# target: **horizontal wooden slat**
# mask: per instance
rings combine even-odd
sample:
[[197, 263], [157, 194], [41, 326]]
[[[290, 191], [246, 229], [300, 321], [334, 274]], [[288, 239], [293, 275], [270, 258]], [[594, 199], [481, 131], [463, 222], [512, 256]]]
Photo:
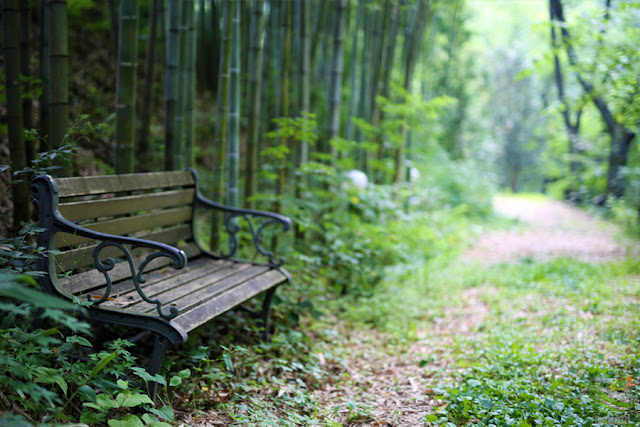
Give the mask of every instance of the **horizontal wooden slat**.
[[237, 306], [264, 291], [286, 281], [286, 277], [279, 271], [275, 270], [270, 270], [262, 274], [256, 276], [230, 289], [223, 293], [219, 293], [214, 297], [195, 307], [184, 311], [173, 320], [182, 327], [188, 332], [236, 306]]
[[[163, 301], [166, 306], [173, 305], [177, 306], [182, 313], [187, 312], [210, 299], [219, 295], [255, 277], [268, 271], [269, 267], [259, 266], [252, 266], [249, 268], [241, 268], [247, 266], [247, 264], [239, 264], [239, 267], [235, 273], [220, 280], [216, 278], [205, 278], [190, 284], [186, 288], [163, 297]], [[154, 308], [149, 306], [146, 310], [147, 314], [152, 314]]]
[[[166, 306], [173, 300], [197, 289], [197, 283], [209, 283], [222, 280], [250, 267], [250, 264], [241, 264], [220, 260], [213, 260], [209, 258], [201, 262], [182, 270], [177, 274], [167, 274], [160, 276], [148, 277], [146, 282], [143, 286], [143, 290], [146, 296], [152, 299], [160, 299]], [[124, 308], [136, 312], [155, 311], [155, 306], [144, 301], [130, 283], [130, 290], [120, 294], [116, 301], [111, 301], [106, 305]]]
[[133, 213], [137, 212], [192, 204], [195, 190], [193, 189], [186, 189], [155, 193], [142, 194], [124, 197], [119, 197], [67, 203], [61, 203], [59, 209], [62, 215], [70, 221], [75, 221], [87, 219], [92, 219]]
[[122, 192], [137, 190], [146, 190], [156, 188], [164, 188], [193, 185], [194, 181], [193, 177], [189, 171], [173, 171], [171, 172], [156, 172], [140, 174], [126, 174], [106, 176], [77, 177], [69, 178], [60, 178], [56, 180], [58, 187], [60, 198], [87, 195]]
[[[55, 255], [56, 263], [61, 271], [65, 271], [94, 264], [92, 253], [97, 244], [88, 246], [63, 252]], [[171, 245], [182, 240], [189, 241], [191, 238], [191, 224], [184, 224], [178, 226], [165, 229], [140, 236], [136, 236], [137, 238], [155, 241]], [[111, 256], [115, 257], [123, 255], [119, 249], [112, 247], [107, 247], [100, 253], [103, 258]]]
[[[191, 221], [192, 207], [188, 206], [184, 207], [162, 210], [140, 215], [109, 220], [93, 224], [82, 225], [86, 228], [98, 232], [117, 235], [126, 235], [136, 233], [145, 230], [153, 230], [154, 228], [178, 224]], [[57, 233], [55, 241], [55, 248], [67, 247], [93, 240], [93, 239], [66, 233]]]
[[[69, 278], [64, 278], [59, 280], [60, 287], [69, 295], [72, 293], [78, 295], [98, 289], [103, 288], [106, 284], [106, 280], [103, 274], [97, 270], [93, 269], [85, 272], [74, 275]], [[130, 278], [131, 274], [129, 264], [124, 262], [116, 264], [109, 274], [111, 279], [114, 284], [114, 292], [119, 292], [121, 285], [118, 283]], [[169, 257], [160, 257], [153, 260], [147, 267], [145, 277], [149, 283], [153, 283], [154, 279], [151, 275], [173, 262]], [[189, 244], [182, 248], [185, 252], [189, 260], [187, 265], [195, 267], [210, 261], [210, 258], [198, 257], [199, 251], [194, 244]], [[179, 274], [184, 270], [176, 270], [171, 268], [166, 270], [171, 274]], [[134, 265], [139, 266], [144, 257], [134, 260]]]

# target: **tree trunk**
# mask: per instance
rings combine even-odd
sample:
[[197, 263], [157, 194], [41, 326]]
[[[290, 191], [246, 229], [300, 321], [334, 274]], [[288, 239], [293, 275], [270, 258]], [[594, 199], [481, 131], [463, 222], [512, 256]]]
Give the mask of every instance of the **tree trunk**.
[[179, 53], [176, 109], [175, 124], [175, 138], [174, 155], [175, 161], [174, 168], [180, 171], [184, 166], [184, 125], [185, 103], [185, 95], [187, 67], [187, 27], [186, 22], [189, 9], [193, 9], [193, 0], [181, 0], [181, 8], [180, 23], [178, 34]]
[[[48, 139], [50, 148], [56, 149], [67, 143], [66, 136], [68, 129], [69, 110], [68, 89], [68, 55], [67, 12], [67, 0], [48, 0], [47, 5], [50, 19], [49, 38], [49, 51], [50, 75], [55, 76], [50, 85], [50, 126]], [[60, 167], [56, 172], [61, 177], [72, 175], [73, 165], [71, 159], [63, 158], [58, 158], [55, 164]]]
[[229, 132], [227, 158], [228, 175], [227, 192], [227, 204], [234, 207], [239, 207], [239, 149], [240, 127], [240, 54], [241, 47], [240, 24], [240, 4], [236, 1], [231, 1], [230, 8], [232, 33], [231, 42], [231, 52], [229, 66]]
[[345, 136], [347, 140], [353, 140], [354, 134], [354, 126], [352, 118], [356, 115], [355, 111], [358, 99], [357, 92], [358, 94], [357, 78], [356, 80], [358, 58], [357, 54], [358, 50], [358, 34], [363, 12], [363, 0], [359, 0], [356, 15], [356, 21], [352, 39], [350, 74], [349, 87], [350, 85], [350, 94], [348, 107], [347, 120], [345, 131]]
[[[579, 179], [578, 174], [580, 170], [580, 165], [575, 158], [581, 151], [578, 147], [580, 123], [583, 109], [580, 105], [575, 112], [575, 117], [572, 122], [571, 115], [571, 106], [566, 99], [564, 81], [564, 75], [558, 52], [560, 48], [556, 32], [556, 28], [553, 22], [556, 18], [556, 7], [552, 0], [550, 3], [550, 18], [552, 22], [551, 29], [551, 44], [554, 60], [554, 76], [559, 100], [563, 106], [561, 110], [564, 123], [567, 130], [569, 142], [568, 143], [568, 151], [570, 155], [569, 166], [569, 170], [571, 174], [575, 179]], [[568, 194], [574, 194], [574, 189], [568, 188]]]
[[[283, 50], [281, 72], [281, 79], [280, 84], [281, 88], [280, 103], [281, 117], [289, 117], [289, 93], [291, 64], [292, 44], [292, 17], [293, 19], [292, 8], [293, 4], [289, 1], [284, 3], [284, 8], [282, 15], [283, 46]], [[278, 176], [276, 184], [276, 199], [274, 211], [280, 213], [281, 211], [281, 200], [284, 193], [286, 183], [288, 156], [286, 153], [289, 146], [289, 138], [282, 135], [280, 137], [280, 145], [283, 150], [283, 154], [282, 158], [278, 160]]]
[[155, 53], [160, 2], [165, 0], [152, 0], [150, 5], [149, 18], [149, 30], [146, 47], [144, 73], [144, 77], [141, 109], [141, 122], [138, 145], [139, 160], [136, 168], [145, 171], [149, 171], [153, 169], [151, 164], [152, 160], [152, 154], [151, 145], [149, 140], [150, 136], [151, 108], [153, 104], [153, 85], [154, 79]]
[[[219, 63], [218, 80], [216, 129], [215, 133], [213, 151], [213, 160], [214, 168], [213, 172], [212, 199], [214, 202], [223, 203], [226, 147], [228, 132], [229, 94], [229, 67], [231, 52], [231, 38], [232, 26], [231, 22], [232, 16], [230, 8], [230, 1], [226, 0], [223, 4], [222, 52]], [[221, 218], [214, 216], [212, 220], [211, 237], [211, 246], [212, 250], [219, 248], [220, 242]]]
[[[386, 98], [389, 98], [390, 94], [391, 80], [393, 65], [395, 61], [397, 38], [399, 26], [399, 7], [394, 0], [390, 11], [391, 15], [390, 30], [387, 42], [385, 47], [386, 51], [385, 56], [385, 66], [381, 82], [381, 95]], [[380, 131], [377, 142], [378, 148], [377, 157], [380, 161], [386, 157], [386, 151], [384, 139], [385, 135]], [[373, 178], [376, 183], [383, 183], [385, 180], [385, 172], [372, 173]], [[378, 123], [384, 119], [384, 113], [380, 111]]]
[[49, 36], [50, 18], [47, 4], [47, 0], [40, 0], [40, 77], [42, 84], [42, 90], [39, 101], [40, 103], [39, 132], [40, 142], [39, 151], [46, 151], [49, 146], [48, 138], [50, 126], [50, 69], [49, 46]]
[[621, 169], [626, 166], [629, 152], [632, 142], [635, 137], [635, 133], [631, 132], [621, 124], [615, 123], [612, 131], [610, 131], [611, 139], [611, 150], [609, 158], [609, 166], [607, 178], [607, 185], [605, 195], [620, 198], [624, 196], [626, 185], [625, 180], [621, 173]]
[[132, 173], [134, 165], [136, 87], [136, 83], [138, 27], [138, 19], [139, 9], [137, 0], [121, 1], [118, 41], [118, 57], [116, 83], [116, 121], [115, 132], [116, 142], [114, 166], [116, 174]]
[[[26, 79], [23, 86], [26, 93], [30, 93], [32, 85], [31, 82], [31, 69], [30, 65], [31, 59], [31, 6], [30, 1], [21, 1], [19, 9], [19, 28], [20, 50], [20, 72]], [[33, 100], [31, 95], [22, 97], [22, 115], [24, 128], [29, 130], [34, 127], [33, 120]], [[26, 145], [27, 165], [31, 164], [35, 157], [36, 147], [35, 148], [36, 140], [29, 140]]]
[[[4, 44], [4, 59], [6, 84], [7, 114], [7, 121], [11, 168], [14, 173], [27, 167], [27, 160], [24, 142], [24, 135], [22, 111], [22, 101], [20, 81], [20, 63], [18, 17], [18, 0], [4, 0], [2, 9]], [[17, 232], [20, 228], [20, 222], [29, 220], [29, 185], [27, 180], [22, 177], [21, 182], [15, 182], [16, 175], [12, 175], [14, 181], [12, 185], [13, 207], [13, 229]]]
[[178, 166], [175, 157], [178, 136], [176, 128], [176, 121], [178, 97], [178, 80], [180, 51], [179, 36], [179, 28], [181, 21], [181, 14], [182, 10], [181, 3], [177, 0], [170, 0], [169, 9], [169, 33], [167, 38], [165, 76], [165, 148], [164, 157], [165, 170], [176, 170]]
[[251, 23], [249, 69], [249, 91], [248, 114], [248, 123], [246, 147], [245, 181], [244, 194], [245, 200], [244, 205], [248, 208], [255, 208], [255, 201], [251, 200], [257, 190], [259, 139], [261, 92], [262, 88], [263, 54], [264, 20], [263, 14], [264, 4], [264, 0], [258, 0], [253, 3], [253, 8], [251, 18]]
[[[419, 51], [422, 35], [427, 19], [427, 15], [429, 11], [429, 7], [428, 0], [419, 0], [418, 3], [414, 24], [411, 28], [408, 38], [405, 43], [405, 62], [404, 89], [411, 94], [411, 88], [417, 55]], [[403, 142], [396, 150], [395, 161], [395, 171], [394, 182], [399, 183], [404, 179], [406, 166], [405, 162], [406, 156], [406, 151]], [[402, 134], [405, 135], [406, 127], [403, 127]]]
[[194, 166], [195, 121], [195, 102], [196, 80], [196, 32], [194, 16], [194, 5], [192, 0], [190, 7], [187, 7], [187, 13], [185, 21], [187, 34], [186, 51], [186, 63], [184, 115], [184, 166], [189, 167]]
[[326, 148], [326, 152], [330, 152], [333, 160], [336, 160], [338, 156], [336, 149], [330, 144], [333, 139], [339, 137], [341, 95], [343, 66], [343, 48], [344, 32], [346, 17], [346, 0], [337, 0], [334, 28], [334, 46], [331, 73], [329, 107], [329, 115], [327, 137], [326, 143], [330, 146]]
[[113, 56], [117, 58], [118, 52], [118, 36], [119, 32], [118, 23], [118, 0], [108, 0], [108, 4], [110, 25], [110, 33], [112, 44]]
[[[622, 125], [615, 119], [608, 105], [600, 94], [596, 92], [592, 83], [584, 79], [578, 67], [579, 62], [572, 44], [572, 40], [565, 20], [562, 2], [561, 0], [550, 0], [550, 11], [552, 19], [558, 20], [569, 62], [575, 69], [576, 77], [584, 91], [590, 98], [598, 110], [606, 126], [611, 139], [611, 146], [609, 158], [609, 168], [607, 178], [607, 185], [605, 193], [605, 201], [609, 196], [622, 197], [625, 191], [623, 179], [620, 178], [620, 169], [627, 164], [630, 145], [635, 137], [635, 133]], [[608, 0], [606, 6], [608, 8], [610, 4]], [[602, 33], [598, 36], [603, 37]]]
[[[301, 30], [299, 66], [300, 73], [299, 104], [299, 109], [301, 113], [311, 113], [310, 100], [310, 59], [311, 55], [310, 48], [310, 18], [311, 4], [310, 0], [301, 0]], [[308, 161], [309, 157], [309, 141], [305, 140], [300, 141], [299, 157], [296, 166], [298, 167]]]

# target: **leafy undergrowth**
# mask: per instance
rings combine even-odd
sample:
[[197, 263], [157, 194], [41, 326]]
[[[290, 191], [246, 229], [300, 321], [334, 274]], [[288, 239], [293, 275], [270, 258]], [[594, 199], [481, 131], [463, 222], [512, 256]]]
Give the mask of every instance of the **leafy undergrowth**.
[[430, 391], [434, 406], [434, 411], [426, 416], [426, 420], [436, 425], [509, 425], [526, 426], [549, 425], [637, 425], [640, 421], [639, 358], [640, 267], [637, 261], [605, 265], [586, 264], [568, 260], [557, 260], [553, 262], [495, 266], [470, 282], [483, 285], [481, 298], [490, 311], [474, 334], [456, 337], [448, 348], [457, 368], [449, 377], [438, 382]]
[[632, 260], [600, 265], [563, 259], [538, 263], [527, 260], [515, 265], [498, 265], [485, 269], [472, 265], [434, 262], [410, 272], [404, 271], [382, 285], [373, 296], [325, 301], [329, 313], [319, 318], [306, 318], [298, 331], [286, 330], [275, 335], [272, 343], [227, 349], [226, 358], [220, 358], [215, 369], [199, 382], [199, 389], [188, 389], [202, 397], [176, 411], [191, 425], [223, 423], [235, 425], [312, 425], [335, 426], [360, 425], [489, 425], [502, 426], [575, 425], [636, 425], [640, 422], [639, 355], [640, 264]]

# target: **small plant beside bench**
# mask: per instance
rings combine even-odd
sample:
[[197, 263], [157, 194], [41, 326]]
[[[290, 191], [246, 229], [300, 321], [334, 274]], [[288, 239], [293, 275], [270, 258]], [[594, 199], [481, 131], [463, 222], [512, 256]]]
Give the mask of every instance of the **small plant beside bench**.
[[[40, 225], [45, 231], [40, 234], [38, 246], [52, 252], [38, 260], [37, 269], [45, 273], [38, 280], [44, 292], [71, 300], [78, 298], [92, 302], [87, 309], [92, 320], [144, 329], [154, 334], [155, 341], [148, 368], [150, 375], [156, 375], [168, 346], [185, 342], [190, 331], [260, 294], [264, 294], [261, 311], [253, 313], [262, 321], [263, 333], [266, 338], [271, 301], [276, 288], [291, 279], [282, 267], [284, 259], [276, 257], [267, 245], [276, 232], [290, 229], [290, 220], [278, 214], [223, 206], [202, 197], [198, 190], [198, 177], [193, 169], [181, 171], [53, 179], [47, 175], [38, 176], [32, 181], [31, 190], [39, 209]], [[227, 249], [215, 253], [205, 248], [197, 229], [201, 212], [210, 220], [213, 214], [223, 215]], [[240, 243], [252, 242], [252, 259], [239, 259]], [[153, 383], [148, 390], [153, 399], [156, 387]]]

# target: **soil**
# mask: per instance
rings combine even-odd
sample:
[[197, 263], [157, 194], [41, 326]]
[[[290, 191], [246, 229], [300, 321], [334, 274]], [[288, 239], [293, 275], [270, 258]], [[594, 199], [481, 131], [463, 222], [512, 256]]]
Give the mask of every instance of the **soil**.
[[528, 199], [503, 196], [495, 198], [494, 207], [496, 211], [506, 217], [519, 220], [526, 227], [517, 227], [511, 230], [490, 232], [480, 237], [474, 247], [465, 254], [461, 259], [480, 262], [486, 265], [499, 262], [518, 262], [524, 258], [530, 258], [536, 260], [546, 260], [559, 257], [568, 257], [587, 262], [610, 261], [623, 258], [629, 254], [630, 243], [614, 237], [618, 234], [614, 225], [599, 220], [579, 209], [562, 202], [548, 199]]

